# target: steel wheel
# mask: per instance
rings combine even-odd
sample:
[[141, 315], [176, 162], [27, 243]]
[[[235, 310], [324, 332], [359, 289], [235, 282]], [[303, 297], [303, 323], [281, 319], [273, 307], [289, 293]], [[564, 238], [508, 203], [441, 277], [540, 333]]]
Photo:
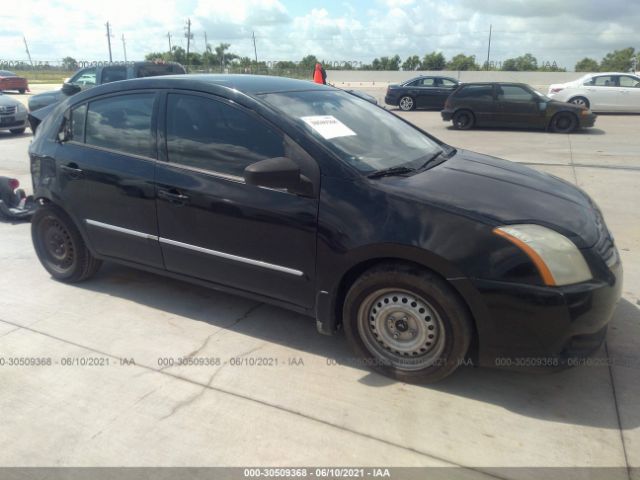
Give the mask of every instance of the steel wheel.
[[409, 111], [414, 109], [415, 105], [415, 103], [412, 97], [408, 96], [404, 96], [400, 98], [399, 103], [399, 108], [404, 111]]
[[383, 364], [407, 371], [419, 370], [429, 366], [439, 359], [444, 349], [446, 336], [442, 321], [436, 309], [425, 299], [404, 289], [391, 288], [375, 291], [366, 298], [359, 309], [357, 322], [360, 335], [367, 348]]
[[65, 273], [74, 266], [75, 260], [75, 248], [70, 234], [63, 224], [56, 217], [47, 217], [40, 225], [44, 253], [49, 266], [54, 270], [60, 273]]

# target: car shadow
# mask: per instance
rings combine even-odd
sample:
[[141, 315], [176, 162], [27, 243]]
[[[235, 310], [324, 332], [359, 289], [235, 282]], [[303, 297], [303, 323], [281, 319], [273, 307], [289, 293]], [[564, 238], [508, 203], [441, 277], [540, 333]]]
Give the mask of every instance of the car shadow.
[[14, 134], [9, 131], [10, 130], [0, 130], [0, 140], [17, 139], [25, 137], [31, 137], [32, 133], [28, 127], [27, 128], [24, 133], [20, 134]]
[[[387, 386], [395, 381], [371, 371], [356, 363], [342, 333], [329, 337], [317, 334], [313, 318], [276, 307], [162, 276], [107, 262], [92, 280], [76, 285], [76, 287], [113, 296], [258, 339], [324, 357], [338, 365], [345, 365], [361, 369], [364, 374], [359, 383], [374, 388]], [[463, 367], [452, 376], [437, 384], [421, 386], [427, 389], [497, 405], [524, 416], [602, 428], [616, 429], [620, 428], [615, 415], [604, 415], [598, 410], [594, 411], [594, 400], [585, 399], [585, 380], [607, 379], [606, 389], [611, 389], [607, 367], [600, 365], [596, 367], [583, 366], [552, 373], [534, 373], [509, 371], [485, 368]], [[640, 343], [640, 310], [626, 300], [622, 300], [611, 324], [612, 328], [631, 325], [623, 335], [632, 336]], [[245, 311], [242, 321], [229, 322], [229, 318], [222, 315], [211, 315], [212, 307], [226, 311], [233, 310]], [[628, 394], [639, 398], [627, 398], [627, 404], [640, 404], [640, 389], [630, 390]], [[625, 424], [626, 430], [640, 426], [640, 417], [636, 416]], [[591, 375], [588, 368], [601, 368], [597, 375]], [[637, 356], [633, 360], [637, 369], [640, 364]], [[617, 317], [626, 316], [627, 320], [624, 324]], [[606, 356], [601, 348], [600, 357]]]

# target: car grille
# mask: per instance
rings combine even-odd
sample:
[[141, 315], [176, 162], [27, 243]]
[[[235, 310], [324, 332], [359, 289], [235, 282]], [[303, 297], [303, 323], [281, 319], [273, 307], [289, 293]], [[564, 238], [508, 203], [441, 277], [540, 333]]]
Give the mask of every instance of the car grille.
[[0, 106], [0, 115], [11, 115], [15, 114], [16, 110], [16, 106]]
[[601, 213], [596, 207], [595, 211], [597, 230], [598, 228], [598, 240], [593, 248], [597, 253], [605, 262], [610, 268], [618, 262], [618, 256], [613, 237], [608, 230]]

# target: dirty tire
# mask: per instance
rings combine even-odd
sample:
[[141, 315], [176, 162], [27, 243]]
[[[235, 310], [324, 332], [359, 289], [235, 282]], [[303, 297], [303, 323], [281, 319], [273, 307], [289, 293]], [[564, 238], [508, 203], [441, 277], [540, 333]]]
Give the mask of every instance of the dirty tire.
[[32, 218], [31, 226], [32, 240], [37, 255], [44, 268], [57, 280], [69, 283], [77, 283], [88, 279], [96, 273], [102, 262], [92, 256], [75, 224], [63, 210], [53, 205], [43, 205], [38, 208]]
[[364, 364], [389, 377], [408, 383], [431, 383], [439, 381], [452, 373], [463, 363], [470, 344], [473, 330], [471, 316], [466, 306], [456, 292], [438, 275], [415, 266], [391, 263], [387, 263], [371, 268], [355, 281], [347, 293], [343, 308], [343, 325], [346, 337], [353, 350]]

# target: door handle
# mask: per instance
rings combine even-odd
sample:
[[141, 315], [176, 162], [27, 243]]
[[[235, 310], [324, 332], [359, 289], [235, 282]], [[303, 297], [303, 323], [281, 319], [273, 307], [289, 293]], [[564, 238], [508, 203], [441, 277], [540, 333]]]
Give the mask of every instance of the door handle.
[[178, 190], [174, 189], [167, 190], [163, 189], [159, 189], [157, 193], [157, 197], [168, 201], [171, 203], [178, 205], [183, 205], [188, 202], [190, 197], [186, 195], [180, 193]]
[[70, 177], [73, 178], [79, 178], [83, 175], [83, 170], [79, 168], [77, 164], [73, 163], [69, 163], [68, 165], [60, 165], [60, 168], [62, 172], [66, 174]]

